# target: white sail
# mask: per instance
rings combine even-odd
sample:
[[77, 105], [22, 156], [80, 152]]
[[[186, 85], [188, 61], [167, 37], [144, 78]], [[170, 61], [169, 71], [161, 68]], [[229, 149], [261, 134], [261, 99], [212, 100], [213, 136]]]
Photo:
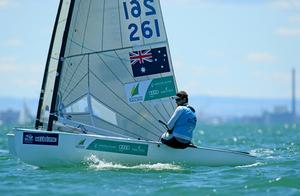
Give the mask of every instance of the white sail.
[[24, 125], [27, 124], [32, 123], [34, 118], [33, 117], [30, 112], [29, 108], [28, 107], [25, 100], [23, 100], [23, 107], [21, 108], [18, 120], [18, 122], [20, 125]]
[[165, 129], [157, 120], [167, 121], [175, 108], [174, 104], [169, 97], [175, 94], [177, 89], [165, 30], [162, 18], [160, 5], [158, 0], [63, 0], [60, 5], [60, 9], [52, 40], [54, 46], [50, 48], [44, 82], [44, 95], [41, 96], [40, 107], [37, 118], [39, 121], [36, 127], [47, 126], [49, 131], [64, 119], [75, 122], [87, 127], [100, 128], [95, 131], [100, 134], [115, 135], [153, 140], [157, 140]]

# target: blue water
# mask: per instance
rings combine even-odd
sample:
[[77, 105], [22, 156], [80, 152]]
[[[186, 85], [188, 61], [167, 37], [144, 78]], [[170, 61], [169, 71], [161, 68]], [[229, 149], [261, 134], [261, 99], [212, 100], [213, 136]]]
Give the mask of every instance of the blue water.
[[139, 165], [129, 167], [127, 166], [103, 162], [96, 157], [91, 156], [87, 163], [67, 168], [40, 168], [26, 164], [10, 156], [8, 152], [6, 133], [11, 129], [7, 127], [0, 127], [0, 195], [106, 195], [110, 194], [117, 195], [273, 195], [300, 195], [300, 125], [273, 125], [203, 125], [199, 126], [196, 131], [194, 141], [197, 145], [247, 151], [259, 157], [259, 162], [253, 165], [234, 167], [222, 167], [184, 166], [169, 164]]

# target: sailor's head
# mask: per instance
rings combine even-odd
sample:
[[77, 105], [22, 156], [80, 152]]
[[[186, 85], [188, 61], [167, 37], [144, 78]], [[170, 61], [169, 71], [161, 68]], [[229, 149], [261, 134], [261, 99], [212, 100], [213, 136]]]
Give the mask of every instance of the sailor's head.
[[188, 103], [188, 94], [184, 91], [180, 91], [175, 94], [177, 95], [173, 97], [175, 100], [177, 105], [180, 106], [178, 105], [183, 105], [187, 103]]

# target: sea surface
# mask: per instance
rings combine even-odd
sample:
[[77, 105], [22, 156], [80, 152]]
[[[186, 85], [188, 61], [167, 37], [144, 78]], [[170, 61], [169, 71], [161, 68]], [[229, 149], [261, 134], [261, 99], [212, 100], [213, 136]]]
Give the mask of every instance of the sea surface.
[[194, 143], [201, 146], [247, 151], [259, 158], [258, 162], [253, 165], [233, 167], [219, 167], [185, 166], [170, 164], [160, 164], [128, 166], [104, 162], [95, 157], [91, 157], [89, 163], [65, 168], [40, 168], [26, 164], [10, 156], [8, 150], [6, 133], [10, 131], [10, 127], [0, 127], [0, 195], [97, 195], [214, 195], [281, 195], [300, 195], [300, 125], [290, 124], [264, 125], [249, 124], [245, 125], [228, 124], [224, 125], [200, 125], [195, 132]]

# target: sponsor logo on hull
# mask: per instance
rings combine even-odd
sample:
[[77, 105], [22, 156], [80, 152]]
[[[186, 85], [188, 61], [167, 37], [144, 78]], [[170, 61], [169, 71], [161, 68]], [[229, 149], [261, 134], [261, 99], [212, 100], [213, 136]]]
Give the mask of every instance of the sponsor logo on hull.
[[23, 135], [23, 144], [28, 144], [45, 145], [52, 145], [57, 146], [58, 144], [59, 139], [59, 135], [57, 134], [40, 133], [24, 132]]
[[148, 145], [146, 144], [141, 144], [125, 142], [115, 141], [106, 140], [96, 139], [85, 149], [90, 150], [92, 150], [110, 152], [116, 153], [129, 154], [143, 156], [147, 156], [148, 152]]
[[78, 148], [84, 149], [85, 147], [85, 143], [86, 139], [83, 139], [79, 140], [79, 141], [75, 147]]

